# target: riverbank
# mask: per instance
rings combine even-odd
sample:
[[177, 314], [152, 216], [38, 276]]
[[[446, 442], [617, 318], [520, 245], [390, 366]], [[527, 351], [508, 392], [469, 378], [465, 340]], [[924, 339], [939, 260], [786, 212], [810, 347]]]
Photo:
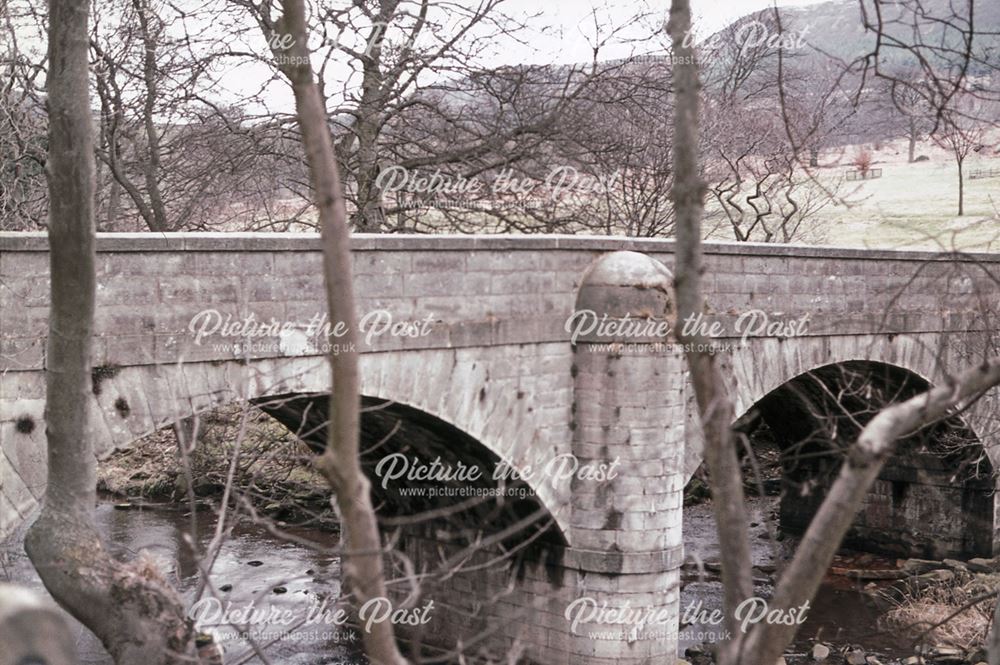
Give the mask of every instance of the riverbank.
[[167, 427], [138, 441], [127, 450], [117, 451], [99, 464], [97, 489], [123, 507], [153, 503], [183, 504], [213, 502], [221, 499], [228, 483], [233, 504], [286, 525], [317, 527], [336, 530], [338, 525], [329, 501], [331, 494], [325, 481], [311, 466], [312, 453], [286, 429], [268, 416], [254, 409], [221, 408], [199, 417], [196, 427], [197, 444], [186, 457], [180, 454], [174, 429]]
[[[986, 661], [983, 647], [1000, 589], [1000, 557], [992, 559], [949, 560], [899, 559], [874, 554], [842, 550], [834, 559], [785, 658], [786, 665], [979, 665]], [[685, 507], [684, 536], [687, 561], [682, 572], [681, 609], [683, 619], [686, 608], [721, 609], [723, 592], [711, 501]], [[797, 544], [794, 537], [771, 538], [772, 524], [776, 524], [777, 496], [747, 498], [753, 565], [753, 595], [769, 600], [783, 566], [789, 561]], [[681, 622], [680, 653], [689, 665], [713, 665], [713, 637], [717, 625]]]

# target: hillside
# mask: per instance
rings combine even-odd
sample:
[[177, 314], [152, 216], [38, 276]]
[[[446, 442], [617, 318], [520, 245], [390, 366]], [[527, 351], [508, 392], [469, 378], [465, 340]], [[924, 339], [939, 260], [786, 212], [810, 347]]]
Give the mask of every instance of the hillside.
[[[804, 7], [780, 7], [783, 32], [802, 36], [805, 47], [794, 52], [803, 59], [802, 66], [810, 67], [831, 57], [848, 62], [876, 51], [877, 34], [864, 28], [864, 14], [872, 24], [880, 13], [885, 36], [879, 49], [879, 65], [896, 74], [918, 68], [918, 60], [907, 47], [919, 40], [922, 45], [921, 55], [940, 65], [953, 58], [953, 53], [964, 52], [963, 38], [969, 31], [970, 22], [964, 2], [955, 3], [951, 0], [920, 0], [918, 11], [914, 0], [903, 0], [897, 3], [881, 0], [876, 8], [874, 0], [834, 0]], [[970, 70], [973, 75], [987, 74], [988, 64], [1000, 66], [1000, 2], [979, 0], [975, 4], [971, 24], [974, 35], [972, 50], [977, 61]], [[738, 27], [754, 20], [769, 24], [773, 22], [773, 10], [768, 9], [747, 16], [734, 23]], [[749, 27], [743, 35], [756, 35]], [[954, 16], [953, 7], [957, 7], [959, 16]]]

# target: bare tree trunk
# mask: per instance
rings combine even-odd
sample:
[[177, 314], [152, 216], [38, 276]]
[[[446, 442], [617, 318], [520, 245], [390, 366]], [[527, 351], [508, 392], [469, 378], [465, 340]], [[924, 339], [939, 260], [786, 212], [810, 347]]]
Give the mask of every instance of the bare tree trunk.
[[371, 123], [364, 114], [375, 112], [366, 108], [369, 104], [363, 104], [360, 111], [365, 119], [359, 123], [358, 134], [357, 197], [358, 208], [355, 217], [355, 228], [358, 232], [371, 233], [382, 232], [385, 228], [385, 217], [382, 205], [382, 193], [377, 183], [378, 171], [376, 148], [377, 134]]
[[95, 303], [94, 156], [88, 89], [88, 2], [84, 0], [51, 0], [49, 4], [49, 70], [48, 74], [50, 218], [48, 228], [50, 249], [51, 303], [46, 359], [46, 427], [48, 450], [48, 481], [41, 515], [28, 532], [24, 547], [48, 590], [57, 601], [98, 636], [118, 664], [191, 662], [196, 656], [192, 626], [186, 618], [180, 598], [148, 561], [120, 565], [106, 553], [91, 516], [96, 500], [96, 462], [88, 417], [91, 383], [91, 352]]
[[[275, 30], [290, 37], [291, 46], [284, 54], [282, 70], [292, 84], [304, 146], [320, 218], [326, 288], [331, 320], [344, 323], [347, 333], [338, 340], [340, 348], [347, 347], [348, 352], [331, 353], [332, 386], [327, 448], [315, 463], [335, 493], [344, 535], [342, 568], [347, 586], [359, 606], [371, 599], [386, 596], [381, 539], [370, 496], [369, 483], [360, 466], [359, 446], [360, 385], [357, 350], [357, 320], [353, 290], [350, 239], [346, 216], [346, 207], [324, 105], [310, 65], [304, 4], [301, 0], [283, 0], [283, 17], [276, 23]], [[407, 663], [398, 650], [391, 622], [376, 623], [362, 635], [366, 653], [371, 662], [380, 665], [399, 665]]]
[[917, 122], [915, 117], [911, 116], [909, 117], [908, 150], [908, 163], [913, 163], [915, 159], [915, 153], [917, 137]]
[[964, 183], [963, 160], [961, 158], [957, 160], [958, 169], [959, 187], [958, 216], [964, 216]]
[[147, 158], [144, 165], [143, 172], [152, 215], [148, 222], [152, 222], [151, 231], [168, 231], [168, 226], [166, 212], [159, 186], [158, 177], [161, 167], [161, 159], [159, 139], [156, 126], [155, 107], [158, 95], [156, 64], [156, 55], [157, 37], [151, 33], [150, 18], [152, 13], [146, 0], [134, 0], [133, 5], [137, 11], [144, 50], [143, 59], [143, 79], [146, 89], [143, 104], [143, 121], [147, 146]]
[[994, 608], [994, 613], [990, 631], [987, 637], [985, 646], [988, 656], [987, 660], [989, 665], [1000, 665], [1000, 600]]
[[[688, 361], [705, 437], [704, 454], [711, 481], [713, 508], [719, 531], [726, 626], [737, 641], [739, 636], [734, 612], [737, 606], [752, 594], [751, 560], [741, 472], [731, 425], [734, 419], [733, 408], [713, 354], [696, 350], [708, 348], [711, 341], [697, 333], [679, 340], [689, 345]], [[673, 192], [676, 223], [675, 286], [677, 306], [678, 331], [685, 317], [700, 314], [704, 309], [701, 287], [702, 264], [701, 245], [701, 224], [705, 186], [700, 177], [698, 166], [700, 84], [693, 49], [685, 40], [691, 28], [690, 0], [673, 0], [668, 28], [673, 42], [675, 103], [674, 150], [675, 178]]]
[[113, 228], [112, 224], [117, 220], [120, 210], [121, 188], [120, 184], [112, 177], [110, 180], [110, 193], [108, 199], [108, 203], [105, 216], [105, 222], [108, 228]]

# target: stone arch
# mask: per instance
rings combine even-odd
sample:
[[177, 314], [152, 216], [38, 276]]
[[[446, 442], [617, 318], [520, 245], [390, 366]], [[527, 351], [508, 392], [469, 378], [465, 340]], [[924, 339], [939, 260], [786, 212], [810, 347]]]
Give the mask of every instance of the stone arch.
[[[993, 549], [993, 497], [994, 469], [976, 433], [960, 415], [903, 438], [876, 481], [845, 540], [845, 545], [896, 555], [932, 557], [991, 556]], [[869, 360], [834, 362], [800, 373], [764, 395], [743, 414], [741, 425], [752, 433], [764, 424], [766, 436], [781, 449], [781, 485], [780, 520], [783, 531], [800, 532], [808, 525], [844, 459], [844, 452], [866, 423], [886, 405], [920, 394], [930, 387], [929, 379], [899, 365]]]
[[[547, 545], [567, 546], [565, 536], [529, 481], [516, 476], [491, 449], [465, 432], [433, 415], [397, 401], [362, 396], [361, 425], [362, 465], [371, 481], [376, 510], [392, 525], [406, 525], [411, 532], [431, 533], [441, 543], [456, 541], [462, 546], [470, 545], [474, 539], [512, 531], [501, 540], [508, 550], [528, 540], [527, 553], [544, 551]], [[254, 400], [254, 404], [283, 424], [317, 452], [325, 449], [329, 414], [329, 393], [276, 395]], [[444, 521], [433, 521], [421, 515], [444, 515]], [[431, 477], [422, 477], [425, 470]]]
[[[831, 337], [767, 338], [750, 338], [747, 344], [722, 357], [723, 370], [734, 401], [735, 420], [742, 419], [754, 405], [778, 387], [797, 377], [826, 365], [851, 362], [879, 362], [905, 370], [933, 385], [945, 378], [944, 368], [950, 366], [955, 369], [967, 367], [971, 361], [947, 353], [953, 347], [942, 348], [942, 336], [936, 332], [923, 335], [849, 335]], [[980, 439], [994, 468], [1000, 469], [1000, 427], [996, 416], [1000, 395], [994, 390], [971, 407], [966, 414], [967, 423]], [[685, 482], [689, 481], [702, 462], [702, 435], [693, 398], [689, 398], [686, 423]]]
[[736, 418], [742, 417], [753, 405], [776, 388], [799, 376], [828, 365], [851, 362], [877, 362], [903, 369], [930, 383], [940, 377], [939, 362], [935, 349], [911, 337], [860, 335], [853, 336], [814, 338], [810, 337], [786, 339], [764, 338], [750, 340], [748, 348], [737, 350], [732, 356], [730, 373], [734, 390]]
[[[542, 438], [528, 392], [533, 386], [523, 385], [518, 372], [511, 370], [511, 351], [504, 347], [492, 347], [365, 354], [361, 356], [362, 391], [369, 399], [389, 403], [451, 428], [467, 441], [474, 441], [498, 460], [516, 470], [535, 463], [538, 458], [560, 454], [560, 443], [540, 451], [537, 439]], [[95, 368], [94, 395], [91, 414], [100, 458], [182, 418], [232, 402], [252, 402], [279, 395], [307, 395], [329, 392], [329, 372], [325, 357], [291, 357], [278, 359], [190, 363], [171, 365]], [[560, 534], [564, 533], [568, 509], [568, 482], [564, 487], [533, 477], [526, 479], [530, 489], [555, 520]], [[449, 389], [452, 384], [472, 387], [466, 396]], [[533, 357], [538, 351], [526, 345], [517, 351]], [[44, 449], [43, 433], [38, 443]]]

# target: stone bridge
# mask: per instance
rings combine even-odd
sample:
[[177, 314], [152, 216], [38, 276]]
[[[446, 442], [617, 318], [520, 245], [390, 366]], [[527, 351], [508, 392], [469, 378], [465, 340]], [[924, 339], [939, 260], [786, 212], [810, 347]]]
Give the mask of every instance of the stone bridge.
[[[670, 241], [558, 236], [387, 236], [355, 236], [354, 267], [362, 341], [363, 434], [369, 471], [390, 454], [486, 470], [466, 493], [505, 497], [464, 506], [463, 483], [440, 481], [437, 500], [415, 499], [413, 479], [374, 485], [381, 510], [401, 524], [406, 513], [448, 503], [447, 516], [401, 527], [398, 546], [424, 577], [423, 594], [440, 602], [421, 644], [485, 654], [513, 650], [538, 663], [662, 663], [676, 651], [680, 567], [684, 561], [681, 514], [684, 485], [700, 463], [700, 436], [681, 350], [664, 331], [675, 325], [671, 308], [673, 245]], [[924, 388], [977, 361], [989, 347], [1000, 255], [955, 255], [748, 244], [707, 244], [705, 248], [707, 312], [702, 322], [721, 354], [740, 418], [733, 424], [749, 434], [764, 424], [780, 448], [835, 446], [875, 408]], [[98, 239], [98, 296], [92, 401], [94, 434], [102, 457], [178, 420], [220, 405], [251, 401], [311, 442], [320, 446], [330, 378], [323, 351], [338, 340], [336, 324], [327, 325], [318, 238], [291, 234], [101, 234]], [[928, 436], [908, 442], [875, 486], [852, 534], [879, 549], [948, 555], [1000, 553], [991, 469], [998, 463], [995, 393]], [[44, 376], [48, 305], [48, 253], [44, 234], [0, 234], [0, 537], [32, 516], [45, 485]], [[800, 527], [822, 493], [802, 491], [832, 467], [828, 463], [787, 465], [781, 522]], [[657, 623], [633, 632], [593, 607], [655, 610]], [[519, 471], [520, 479], [494, 478], [497, 468]], [[939, 452], [938, 441], [973, 443]], [[560, 462], [580, 464], [568, 479]]]

